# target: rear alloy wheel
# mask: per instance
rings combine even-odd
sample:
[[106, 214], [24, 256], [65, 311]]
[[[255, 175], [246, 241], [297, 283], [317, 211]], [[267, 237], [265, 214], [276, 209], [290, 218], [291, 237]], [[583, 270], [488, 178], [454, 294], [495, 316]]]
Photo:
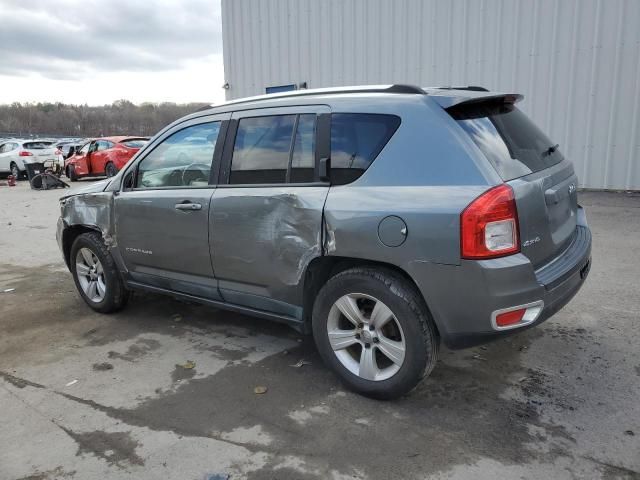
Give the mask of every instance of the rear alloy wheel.
[[366, 267], [346, 270], [329, 279], [317, 295], [312, 313], [312, 326], [315, 343], [325, 363], [337, 373], [348, 387], [361, 394], [375, 398], [384, 399], [396, 398], [411, 391], [423, 377], [429, 374], [436, 363], [439, 344], [437, 331], [422, 297], [414, 285], [400, 274], [390, 269]]
[[105, 169], [105, 173], [108, 178], [115, 176], [117, 174], [117, 170], [114, 164], [110, 162], [106, 164]]
[[365, 380], [376, 381], [388, 379], [398, 372], [404, 361], [406, 346], [402, 328], [391, 310], [381, 301], [369, 295], [361, 294], [347, 294], [338, 299], [331, 308], [328, 319], [327, 332], [330, 344], [337, 358], [347, 370]]

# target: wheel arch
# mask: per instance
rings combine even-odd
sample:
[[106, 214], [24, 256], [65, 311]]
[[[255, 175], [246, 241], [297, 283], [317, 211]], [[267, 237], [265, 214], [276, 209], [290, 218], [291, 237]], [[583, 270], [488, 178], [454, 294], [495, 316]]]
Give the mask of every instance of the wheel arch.
[[308, 265], [304, 277], [303, 310], [303, 328], [306, 333], [311, 332], [311, 317], [313, 308], [313, 304], [318, 293], [324, 284], [332, 277], [341, 272], [355, 267], [366, 268], [373, 268], [390, 271], [398, 275], [410, 284], [416, 291], [419, 295], [434, 324], [436, 330], [436, 334], [440, 337], [440, 330], [427, 302], [413, 278], [403, 269], [396, 265], [385, 262], [352, 257], [326, 255], [314, 258]]
[[71, 249], [74, 242], [77, 237], [84, 233], [97, 232], [102, 238], [102, 232], [97, 226], [85, 225], [70, 225], [62, 231], [62, 249], [66, 265], [70, 268], [71, 263], [70, 261]]

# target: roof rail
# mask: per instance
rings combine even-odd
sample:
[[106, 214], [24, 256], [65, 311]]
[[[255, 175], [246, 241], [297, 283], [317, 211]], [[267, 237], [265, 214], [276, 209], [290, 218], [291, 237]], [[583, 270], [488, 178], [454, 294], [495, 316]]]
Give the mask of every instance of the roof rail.
[[449, 90], [460, 90], [477, 91], [486, 92], [490, 91], [486, 88], [481, 86], [444, 86], [440, 87], [434, 87], [438, 89]]
[[329, 94], [350, 93], [378, 93], [401, 94], [415, 94], [428, 95], [423, 89], [417, 86], [401, 84], [394, 84], [392, 85], [375, 85], [353, 86], [336, 87], [312, 89], [304, 89], [263, 95], [248, 97], [230, 101], [215, 105], [211, 105], [209, 108], [227, 105], [231, 105], [251, 102], [265, 100], [304, 96]]

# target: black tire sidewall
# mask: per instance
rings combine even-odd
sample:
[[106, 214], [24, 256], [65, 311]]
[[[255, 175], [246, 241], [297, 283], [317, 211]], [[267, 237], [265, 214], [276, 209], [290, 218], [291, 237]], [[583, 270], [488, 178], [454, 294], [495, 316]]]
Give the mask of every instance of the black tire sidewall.
[[71, 164], [68, 168], [68, 178], [73, 182], [77, 181], [77, 176], [75, 172], [75, 167], [72, 165]]
[[[108, 162], [105, 167], [105, 172], [106, 176], [110, 178], [116, 175], [117, 174], [117, 170], [112, 162]], [[111, 175], [109, 174], [112, 173]]]
[[[123, 287], [122, 282], [114, 262], [109, 253], [105, 252], [105, 248], [98, 233], [85, 233], [78, 236], [74, 242], [71, 249], [69, 262], [72, 275], [76, 286], [79, 293], [85, 302], [93, 309], [99, 312], [106, 313], [119, 309], [126, 302], [126, 294]], [[82, 248], [87, 248], [93, 252], [101, 262], [103, 268], [106, 290], [105, 298], [100, 302], [95, 302], [89, 299], [84, 292], [79, 282], [76, 267], [76, 259], [78, 252]]]
[[[404, 298], [394, 292], [406, 290], [403, 279], [386, 275], [385, 280], [372, 275], [346, 272], [331, 279], [320, 292], [316, 300], [313, 312], [312, 325], [315, 343], [325, 363], [337, 373], [348, 387], [364, 395], [380, 399], [389, 399], [398, 397], [412, 390], [423, 377], [428, 363], [437, 352], [428, 346], [433, 345], [433, 338], [425, 338], [425, 335], [433, 336], [435, 332], [428, 325], [426, 332], [422, 324], [429, 318], [418, 318], [414, 307]], [[382, 381], [370, 381], [362, 379], [345, 368], [333, 352], [327, 334], [327, 321], [330, 310], [337, 299], [348, 293], [360, 293], [370, 295], [385, 303], [393, 312], [402, 328], [406, 347], [404, 364], [393, 377]], [[400, 290], [388, 286], [384, 280], [393, 282]]]

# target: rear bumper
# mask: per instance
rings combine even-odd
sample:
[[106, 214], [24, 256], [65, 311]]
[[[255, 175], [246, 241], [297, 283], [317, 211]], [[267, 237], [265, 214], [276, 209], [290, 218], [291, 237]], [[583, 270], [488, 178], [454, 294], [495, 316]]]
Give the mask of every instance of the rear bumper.
[[[425, 262], [417, 262], [411, 265], [410, 272], [423, 294], [438, 327], [442, 339], [449, 348], [464, 348], [480, 344], [521, 331], [541, 323], [553, 315], [571, 300], [579, 290], [586, 279], [591, 265], [591, 234], [581, 211], [573, 241], [565, 250], [552, 261], [536, 271], [526, 256], [521, 253], [503, 258], [478, 261], [464, 261], [458, 266], [429, 264]], [[525, 325], [507, 330], [497, 330], [492, 323], [492, 315], [495, 311], [543, 301], [543, 308], [533, 321]]]

